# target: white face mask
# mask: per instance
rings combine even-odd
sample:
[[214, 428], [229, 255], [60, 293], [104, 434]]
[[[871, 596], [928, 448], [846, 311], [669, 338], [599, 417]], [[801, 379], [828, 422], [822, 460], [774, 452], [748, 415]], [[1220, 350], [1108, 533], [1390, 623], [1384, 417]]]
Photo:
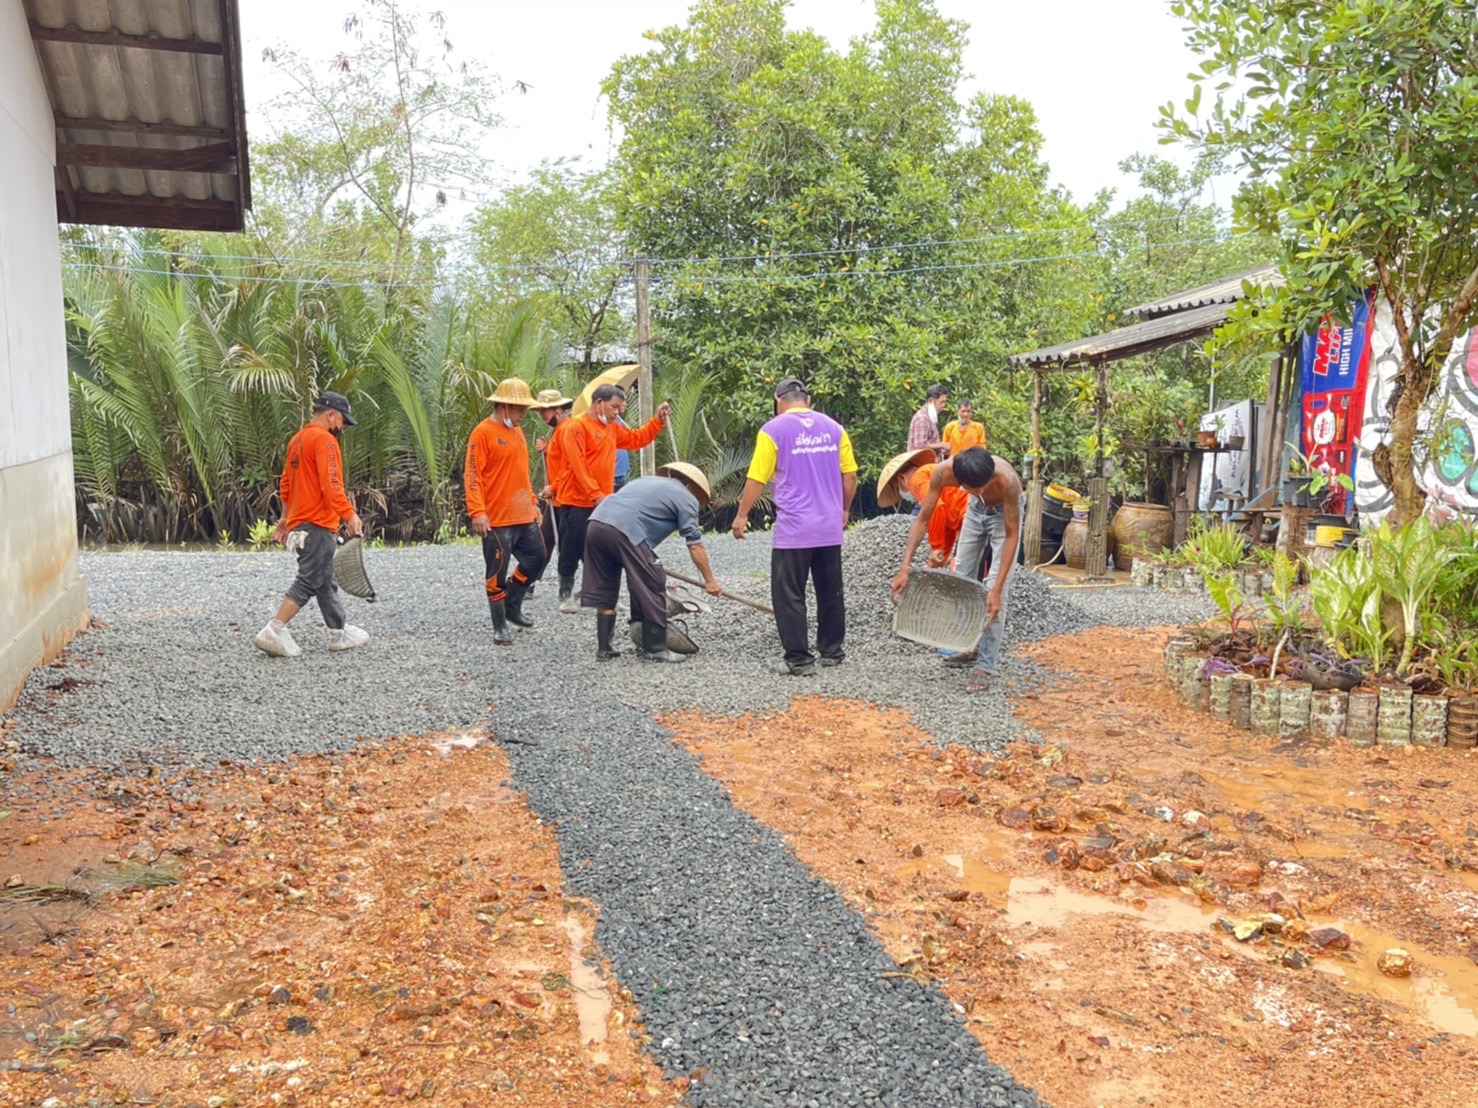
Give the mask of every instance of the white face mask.
[[905, 487], [900, 490], [900, 495], [902, 499], [911, 503], [917, 501], [911, 489], [907, 487]]
[[513, 421], [509, 417], [505, 416], [501, 420], [507, 429], [511, 429], [513, 426]]
[[609, 425], [609, 416], [604, 414], [597, 414], [597, 418], [602, 425]]

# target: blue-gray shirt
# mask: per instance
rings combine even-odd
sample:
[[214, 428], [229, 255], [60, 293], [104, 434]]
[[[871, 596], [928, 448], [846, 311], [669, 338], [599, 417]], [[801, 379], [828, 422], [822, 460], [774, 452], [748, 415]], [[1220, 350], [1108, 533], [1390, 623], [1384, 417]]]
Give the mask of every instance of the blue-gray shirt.
[[696, 498], [681, 481], [675, 478], [654, 476], [638, 478], [629, 482], [614, 494], [606, 497], [596, 506], [589, 518], [620, 530], [635, 546], [645, 542], [654, 549], [674, 531], [680, 532], [689, 546], [701, 544], [702, 534], [699, 525], [699, 505]]

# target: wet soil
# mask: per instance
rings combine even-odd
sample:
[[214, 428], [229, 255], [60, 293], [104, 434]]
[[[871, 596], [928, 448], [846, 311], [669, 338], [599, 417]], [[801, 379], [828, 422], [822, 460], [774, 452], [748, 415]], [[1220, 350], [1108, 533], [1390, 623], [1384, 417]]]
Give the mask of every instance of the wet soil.
[[[842, 890], [867, 918], [905, 974], [941, 985], [991, 1056], [1059, 1108], [1111, 1105], [1218, 1106], [1230, 1103], [1471, 1105], [1478, 1055], [1478, 759], [1468, 752], [1255, 738], [1183, 708], [1163, 680], [1160, 649], [1171, 630], [1097, 630], [1036, 644], [1028, 653], [1059, 676], [1015, 698], [1018, 718], [1041, 733], [1042, 745], [1020, 743], [996, 757], [935, 745], [903, 715], [858, 702], [798, 698], [787, 713], [720, 720], [682, 712], [666, 721], [743, 808], [784, 834], [801, 859]], [[1394, 947], [1413, 955], [1411, 976], [1389, 977], [1377, 964]]]
[[674, 1103], [688, 1081], [667, 1082], [639, 1049], [644, 1037], [629, 999], [592, 958], [593, 906], [562, 896], [556, 839], [510, 788], [503, 749], [473, 734], [397, 740], [343, 755], [262, 767], [224, 766], [136, 778], [56, 771], [13, 775], [5, 765], [0, 837], [0, 1104], [81, 1103], [350, 1105], [384, 1098], [478, 1106], [504, 1097], [537, 1106]]

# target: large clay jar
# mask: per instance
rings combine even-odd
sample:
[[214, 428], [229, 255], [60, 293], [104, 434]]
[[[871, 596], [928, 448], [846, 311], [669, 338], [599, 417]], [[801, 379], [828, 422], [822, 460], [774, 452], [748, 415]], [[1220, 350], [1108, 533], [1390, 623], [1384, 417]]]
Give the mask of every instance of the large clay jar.
[[1062, 548], [1066, 563], [1070, 567], [1081, 570], [1086, 568], [1086, 555], [1089, 533], [1089, 526], [1087, 520], [1074, 518], [1064, 528], [1062, 539]]
[[1135, 556], [1157, 554], [1172, 543], [1174, 523], [1171, 511], [1167, 506], [1135, 502], [1127, 502], [1120, 507], [1113, 519], [1110, 530], [1115, 546], [1115, 564], [1120, 570], [1132, 570]]

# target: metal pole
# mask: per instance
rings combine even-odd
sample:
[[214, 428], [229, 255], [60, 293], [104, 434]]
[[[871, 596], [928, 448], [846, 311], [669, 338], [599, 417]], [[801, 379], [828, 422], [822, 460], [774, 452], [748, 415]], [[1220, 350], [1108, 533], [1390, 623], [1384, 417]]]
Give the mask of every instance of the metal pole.
[[[654, 408], [653, 398], [648, 263], [645, 257], [638, 257], [635, 261], [636, 314], [639, 375], [638, 379], [640, 421], [644, 424], [651, 419]], [[655, 472], [655, 446], [650, 444], [640, 450], [640, 469], [642, 476], [652, 476]]]

